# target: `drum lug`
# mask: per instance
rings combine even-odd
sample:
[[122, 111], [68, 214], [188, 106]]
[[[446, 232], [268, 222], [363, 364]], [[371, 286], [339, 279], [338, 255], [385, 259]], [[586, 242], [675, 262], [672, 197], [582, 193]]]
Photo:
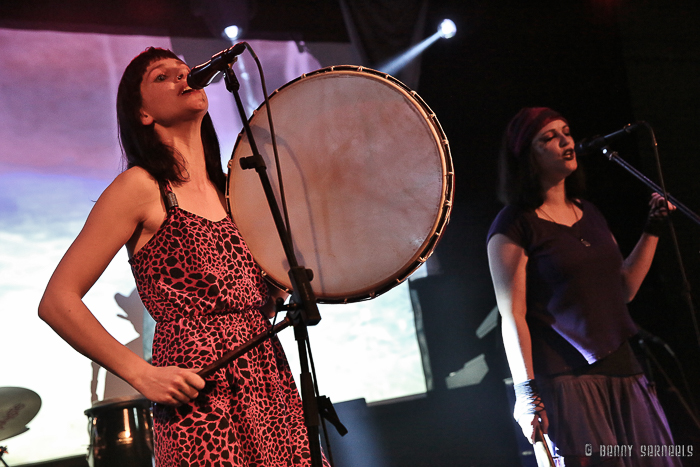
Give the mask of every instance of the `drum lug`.
[[261, 155], [255, 154], [250, 156], [241, 158], [239, 160], [239, 165], [243, 170], [254, 169], [258, 171], [267, 169], [264, 160]]

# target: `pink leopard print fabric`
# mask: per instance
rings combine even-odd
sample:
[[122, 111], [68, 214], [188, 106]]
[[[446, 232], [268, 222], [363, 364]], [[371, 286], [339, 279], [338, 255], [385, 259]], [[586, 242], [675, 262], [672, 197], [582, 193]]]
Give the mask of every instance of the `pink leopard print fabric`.
[[[141, 299], [157, 323], [153, 347], [153, 363], [158, 366], [173, 365], [190, 368], [201, 368], [271, 326], [258, 310], [269, 296], [259, 269], [233, 222], [228, 217], [215, 223], [176, 207], [169, 208], [168, 217], [157, 233], [130, 261]], [[280, 344], [274, 337], [215, 374], [195, 401], [177, 408], [156, 404], [154, 411], [155, 454], [158, 467], [206, 466], [265, 467], [310, 465], [310, 457], [300, 398]]]

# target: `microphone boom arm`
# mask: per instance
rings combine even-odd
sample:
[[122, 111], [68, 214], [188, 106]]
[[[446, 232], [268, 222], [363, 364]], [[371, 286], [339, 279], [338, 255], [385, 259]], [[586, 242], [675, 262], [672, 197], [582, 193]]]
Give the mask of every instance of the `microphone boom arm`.
[[669, 194], [665, 194], [663, 189], [619, 156], [618, 152], [609, 150], [606, 146], [602, 150], [605, 157], [609, 160], [618, 164], [635, 177], [654, 191], [662, 196], [667, 195], [667, 200], [674, 204], [679, 212], [681, 212], [697, 224], [700, 225], [700, 217], [678, 200]]

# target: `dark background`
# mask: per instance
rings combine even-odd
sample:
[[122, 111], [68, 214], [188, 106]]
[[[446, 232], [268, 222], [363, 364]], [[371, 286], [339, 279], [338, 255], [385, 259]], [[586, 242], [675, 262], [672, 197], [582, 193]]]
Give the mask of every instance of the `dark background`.
[[[422, 398], [368, 407], [360, 401], [336, 405], [351, 434], [334, 444], [337, 466], [364, 465], [440, 465], [509, 466], [520, 462], [503, 379], [508, 376], [498, 331], [478, 340], [473, 333], [495, 305], [486, 256], [485, 239], [491, 221], [501, 207], [495, 196], [497, 172], [496, 156], [502, 131], [510, 117], [523, 106], [550, 106], [568, 117], [575, 139], [609, 133], [635, 121], [647, 121], [654, 130], [668, 191], [693, 211], [700, 211], [697, 125], [700, 103], [697, 77], [700, 71], [700, 4], [692, 1], [635, 0], [523, 1], [458, 0], [345, 2], [358, 27], [366, 20], [380, 28], [359, 44], [370, 67], [407, 47], [416, 28], [399, 13], [412, 11], [423, 37], [430, 36], [443, 18], [452, 18], [459, 29], [454, 39], [437, 41], [422, 54], [415, 88], [437, 115], [450, 143], [455, 170], [456, 188], [451, 222], [431, 261], [432, 276], [412, 283], [420, 299], [435, 388]], [[220, 22], [237, 19], [248, 25], [244, 39], [280, 39], [312, 42], [349, 42], [351, 38], [339, 1], [230, 1], [146, 0], [108, 1], [69, 0], [0, 2], [0, 27], [213, 38]], [[676, 362], [658, 341], [647, 344], [659, 362], [652, 373], [678, 444], [693, 444], [700, 456], [700, 437], [661, 370], [666, 372], [690, 405], [700, 386], [699, 345], [671, 237], [667, 232], [662, 238], [654, 265], [636, 299], [630, 305], [634, 319], [645, 329], [667, 343], [679, 358]], [[598, 154], [580, 161], [587, 172], [588, 198], [604, 212], [625, 256], [641, 235], [650, 191], [622, 169]], [[678, 213], [673, 220], [693, 302], [697, 306], [700, 227]], [[614, 147], [622, 157], [658, 183], [650, 134], [639, 130], [634, 137]], [[479, 385], [447, 391], [443, 382], [446, 375], [483, 352], [491, 370]]]

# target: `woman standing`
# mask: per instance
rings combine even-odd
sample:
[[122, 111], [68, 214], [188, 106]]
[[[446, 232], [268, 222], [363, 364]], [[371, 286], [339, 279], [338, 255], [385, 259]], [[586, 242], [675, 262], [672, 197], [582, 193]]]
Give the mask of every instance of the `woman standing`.
[[[628, 339], [638, 332], [625, 305], [633, 299], [650, 267], [659, 238], [653, 228], [667, 211], [662, 198], [654, 194], [651, 201], [650, 223], [630, 255], [623, 258], [604, 218], [595, 206], [580, 198], [582, 182], [568, 123], [564, 117], [549, 108], [524, 108], [511, 120], [505, 132], [501, 154], [501, 198], [507, 205], [492, 223], [488, 238], [488, 258], [502, 322], [503, 340], [516, 391], [515, 417], [527, 438], [533, 442], [538, 425], [549, 436], [567, 467], [595, 465], [632, 466], [654, 466], [681, 465], [676, 458], [640, 457], [641, 445], [668, 445], [673, 443], [665, 417], [656, 397], [631, 349]], [[633, 446], [628, 455], [608, 456], [605, 446]]]
[[[217, 138], [209, 115], [206, 93], [187, 86], [188, 67], [171, 51], [150, 47], [127, 66], [118, 89], [117, 110], [121, 141], [128, 169], [118, 176], [98, 199], [82, 230], [55, 270], [39, 307], [39, 315], [74, 348], [128, 382], [154, 404], [155, 455], [158, 466], [204, 465], [267, 466], [309, 465], [310, 458], [300, 399], [280, 344], [273, 338], [219, 371], [206, 383], [196, 371], [270, 326], [266, 318], [272, 311], [273, 301], [259, 269], [227, 213], [223, 192], [225, 185]], [[141, 299], [157, 323], [153, 346], [153, 367], [117, 341], [97, 321], [81, 300], [121, 247], [126, 246]]]

